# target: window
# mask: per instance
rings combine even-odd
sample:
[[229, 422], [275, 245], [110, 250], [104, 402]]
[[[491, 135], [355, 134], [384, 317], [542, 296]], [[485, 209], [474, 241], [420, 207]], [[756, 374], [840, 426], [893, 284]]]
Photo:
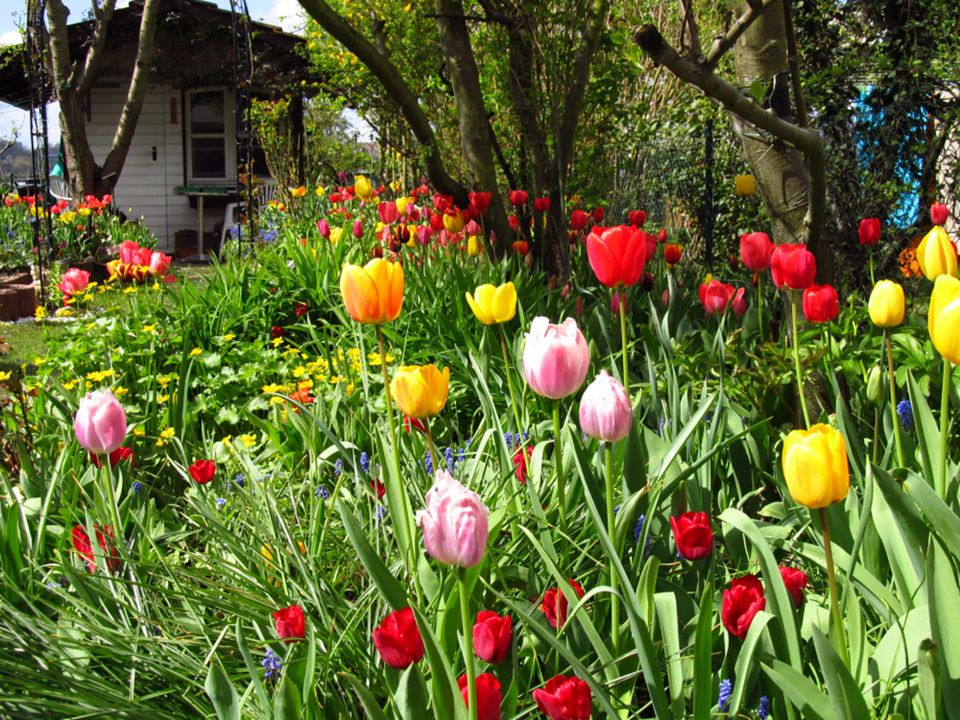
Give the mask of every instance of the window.
[[232, 123], [228, 123], [227, 119], [232, 117], [232, 113], [228, 113], [227, 95], [225, 89], [190, 91], [188, 98], [188, 141], [187, 156], [189, 180], [214, 181], [226, 182], [234, 176], [234, 147]]

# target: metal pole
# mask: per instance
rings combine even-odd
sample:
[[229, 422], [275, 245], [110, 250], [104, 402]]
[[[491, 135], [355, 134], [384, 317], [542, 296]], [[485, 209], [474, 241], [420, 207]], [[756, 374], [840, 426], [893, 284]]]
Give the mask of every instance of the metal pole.
[[703, 216], [703, 229], [705, 245], [707, 266], [712, 272], [714, 259], [713, 237], [714, 223], [713, 178], [714, 151], [713, 142], [713, 119], [708, 119], [705, 126], [704, 138], [705, 142], [705, 180], [703, 206], [702, 212]]
[[50, 94], [50, 88], [45, 59], [46, 51], [44, 17], [46, 0], [29, 0], [26, 36], [26, 73], [30, 80], [30, 143], [33, 179], [38, 197], [34, 205], [36, 212], [32, 222], [34, 261], [40, 285], [40, 302], [45, 306], [47, 301], [47, 288], [45, 269], [48, 261], [47, 252], [52, 234], [52, 222], [48, 207], [50, 195], [49, 188], [49, 154], [46, 104]]

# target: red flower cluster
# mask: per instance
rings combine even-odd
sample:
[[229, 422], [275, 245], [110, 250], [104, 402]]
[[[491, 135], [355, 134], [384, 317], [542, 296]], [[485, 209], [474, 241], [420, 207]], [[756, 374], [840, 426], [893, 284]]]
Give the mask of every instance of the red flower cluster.
[[[94, 530], [97, 540], [110, 572], [115, 573], [120, 569], [120, 561], [114, 542], [113, 530], [111, 526], [94, 525]], [[97, 569], [95, 557], [90, 538], [84, 526], [78, 524], [73, 527], [71, 535], [74, 549], [86, 562], [89, 572], [93, 573]]]
[[127, 240], [119, 245], [119, 258], [107, 263], [107, 270], [111, 278], [144, 282], [149, 276], [166, 283], [176, 282], [176, 278], [169, 273], [172, 257], [161, 252], [138, 246], [137, 242]]
[[[745, 638], [755, 615], [765, 608], [764, 589], [759, 579], [753, 573], [733, 580], [730, 588], [724, 591], [721, 609], [721, 619], [726, 630], [741, 640]], [[808, 583], [807, 575], [799, 569], [781, 566], [779, 569], [782, 580], [795, 606], [799, 608], [803, 601], [804, 592]]]

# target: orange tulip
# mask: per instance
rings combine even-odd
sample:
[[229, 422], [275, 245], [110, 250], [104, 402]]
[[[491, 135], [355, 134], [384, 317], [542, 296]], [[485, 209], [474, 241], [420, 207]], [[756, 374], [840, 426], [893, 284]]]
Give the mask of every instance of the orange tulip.
[[340, 282], [340, 288], [347, 311], [354, 320], [361, 323], [380, 324], [392, 321], [398, 317], [402, 307], [404, 282], [402, 265], [380, 258], [375, 258], [362, 267], [346, 263], [342, 271]]

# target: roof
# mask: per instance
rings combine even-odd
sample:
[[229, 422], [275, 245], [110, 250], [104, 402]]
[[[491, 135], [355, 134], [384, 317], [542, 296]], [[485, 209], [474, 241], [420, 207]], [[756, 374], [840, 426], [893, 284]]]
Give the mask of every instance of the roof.
[[[152, 82], [170, 87], [184, 88], [211, 85], [233, 84], [233, 13], [205, 0], [160, 0]], [[292, 84], [308, 78], [308, 67], [303, 55], [304, 40], [275, 26], [251, 21], [250, 26], [254, 58], [254, 85], [274, 90], [287, 83]], [[143, 6], [142, 0], [133, 0], [129, 6], [115, 11], [110, 23], [107, 42], [94, 85], [129, 76], [136, 45]], [[24, 109], [30, 106], [30, 85], [25, 68], [25, 46], [0, 55], [0, 100]], [[93, 25], [92, 19], [67, 25], [72, 59], [80, 58], [85, 53]]]

